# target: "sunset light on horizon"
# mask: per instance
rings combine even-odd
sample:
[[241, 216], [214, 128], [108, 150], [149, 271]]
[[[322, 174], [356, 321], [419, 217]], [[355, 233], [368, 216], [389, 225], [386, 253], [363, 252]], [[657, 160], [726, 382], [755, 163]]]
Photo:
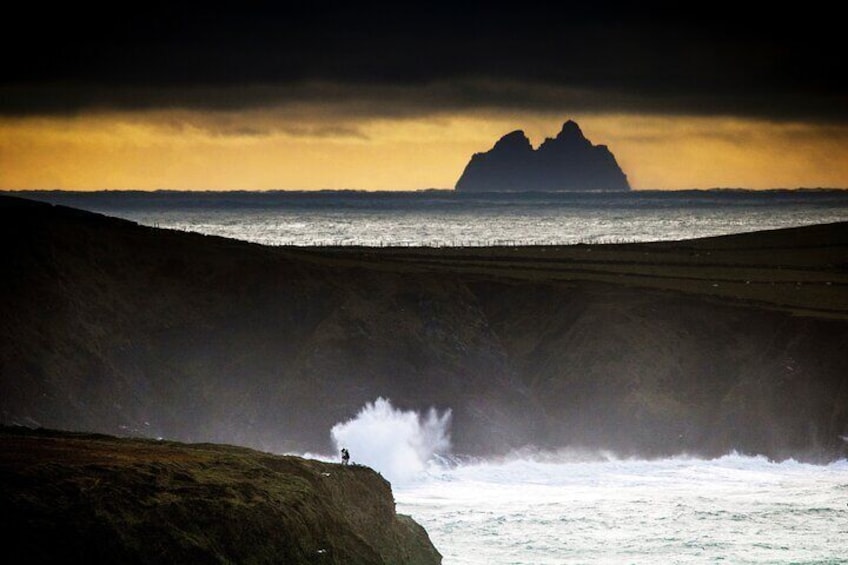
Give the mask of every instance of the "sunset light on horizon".
[[[332, 189], [387, 190], [452, 189], [472, 153], [489, 150], [502, 135], [519, 128], [526, 132], [534, 146], [557, 134], [564, 118], [547, 115], [498, 116], [460, 115], [395, 119], [352, 120], [339, 127], [319, 120], [298, 122], [261, 115], [219, 116], [189, 112], [95, 114], [71, 118], [59, 117], [0, 119], [0, 188], [14, 190], [52, 189], [71, 190], [139, 189], [212, 190], [309, 190]], [[842, 158], [848, 145], [848, 129], [801, 123], [782, 124], [733, 118], [614, 115], [573, 116], [593, 143], [607, 145], [616, 156], [633, 189], [786, 188], [848, 188], [848, 159]], [[223, 122], [244, 124], [245, 131], [221, 129]], [[255, 123], [266, 129], [259, 133], [249, 131]]]

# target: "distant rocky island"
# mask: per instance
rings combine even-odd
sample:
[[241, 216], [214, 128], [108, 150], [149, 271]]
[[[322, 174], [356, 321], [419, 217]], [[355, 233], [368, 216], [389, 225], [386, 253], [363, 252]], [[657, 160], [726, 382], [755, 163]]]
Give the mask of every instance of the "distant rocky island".
[[584, 191], [629, 191], [630, 187], [626, 177], [611, 151], [604, 145], [594, 145], [584, 135], [576, 122], [567, 120], [556, 138], [547, 138], [536, 150], [522, 130], [516, 130], [502, 137], [489, 151], [474, 154], [456, 184], [456, 190], [466, 192]]

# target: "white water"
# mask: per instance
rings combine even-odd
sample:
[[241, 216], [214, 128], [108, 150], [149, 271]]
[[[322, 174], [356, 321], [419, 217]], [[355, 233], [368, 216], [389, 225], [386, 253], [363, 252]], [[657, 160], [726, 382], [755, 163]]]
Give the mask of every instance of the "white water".
[[346, 447], [353, 456], [351, 462], [366, 465], [378, 470], [392, 482], [398, 484], [414, 481], [425, 472], [427, 463], [433, 456], [448, 452], [450, 448], [449, 430], [450, 411], [440, 415], [432, 408], [424, 418], [415, 412], [396, 410], [387, 399], [379, 398], [374, 402], [369, 403], [350, 421], [332, 427], [331, 434], [337, 450]]
[[349, 447], [353, 460], [374, 467], [392, 482], [399, 513], [408, 514], [425, 527], [446, 564], [652, 564], [721, 563], [744, 564], [848, 564], [848, 464], [845, 460], [825, 465], [811, 465], [792, 461], [778, 462], [732, 454], [711, 461], [684, 456], [658, 460], [617, 459], [611, 454], [568, 451], [516, 455], [499, 459], [458, 462], [446, 458], [449, 416], [432, 411], [426, 416], [393, 408], [388, 401], [381, 399], [364, 407], [356, 417], [333, 428], [336, 445]]
[[566, 456], [547, 461], [520, 459], [466, 464], [434, 470], [419, 482], [394, 487], [398, 511], [413, 516], [428, 532], [434, 544], [444, 556], [444, 564], [683, 563], [848, 563], [848, 463], [841, 461], [824, 467], [793, 462], [775, 463], [759, 458], [730, 455], [714, 460], [680, 458], [651, 461], [604, 459], [577, 462]]

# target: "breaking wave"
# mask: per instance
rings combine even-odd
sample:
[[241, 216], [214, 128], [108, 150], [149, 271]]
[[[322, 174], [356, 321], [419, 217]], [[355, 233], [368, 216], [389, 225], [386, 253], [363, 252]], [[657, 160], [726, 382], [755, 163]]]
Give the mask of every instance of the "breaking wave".
[[390, 400], [380, 397], [372, 403], [367, 403], [353, 419], [334, 425], [331, 433], [337, 452], [343, 447], [349, 450], [352, 462], [366, 465], [378, 471], [394, 484], [407, 483], [421, 477], [434, 456], [447, 454], [451, 448], [449, 431], [452, 411], [448, 410], [440, 414], [434, 407], [423, 415], [417, 412], [400, 410], [391, 405]]
[[333, 426], [331, 433], [337, 449], [349, 448], [353, 462], [370, 466], [391, 481], [399, 512], [412, 516], [427, 532], [448, 565], [502, 563], [533, 565], [569, 563], [632, 564], [730, 562], [782, 564], [799, 563], [845, 563], [844, 524], [848, 518], [848, 461], [840, 460], [823, 466], [788, 460], [780, 462], [733, 453], [712, 460], [684, 455], [659, 459], [621, 458], [610, 452], [569, 448], [550, 452], [526, 448], [498, 458], [457, 458], [450, 455], [451, 410], [440, 413], [432, 408], [424, 413], [398, 409], [386, 398], [366, 404], [352, 419]]

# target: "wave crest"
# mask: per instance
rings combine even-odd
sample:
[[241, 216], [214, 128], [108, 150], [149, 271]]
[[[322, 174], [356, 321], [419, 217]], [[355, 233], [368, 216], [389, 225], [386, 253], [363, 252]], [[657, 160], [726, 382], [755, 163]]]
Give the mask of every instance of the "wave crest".
[[337, 451], [343, 447], [348, 449], [351, 455], [351, 462], [367, 465], [380, 472], [392, 483], [407, 483], [423, 475], [430, 459], [451, 452], [450, 431], [451, 412], [449, 408], [440, 414], [435, 408], [431, 408], [423, 415], [414, 411], [404, 411], [393, 407], [389, 399], [379, 397], [372, 403], [367, 403], [354, 418], [334, 426], [330, 432]]

